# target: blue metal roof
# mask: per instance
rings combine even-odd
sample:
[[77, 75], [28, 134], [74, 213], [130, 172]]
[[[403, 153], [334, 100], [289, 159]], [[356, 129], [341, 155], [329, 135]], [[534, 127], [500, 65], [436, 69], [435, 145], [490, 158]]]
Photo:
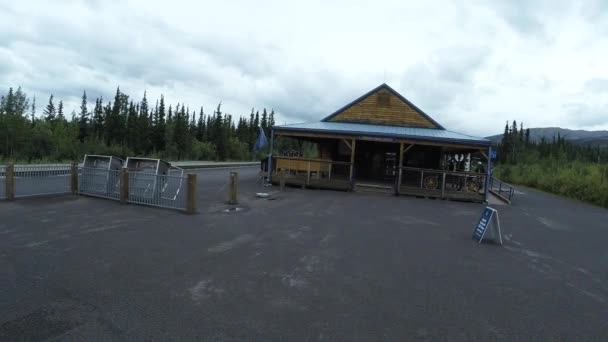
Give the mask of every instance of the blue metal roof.
[[442, 129], [421, 128], [411, 127], [390, 126], [356, 123], [331, 122], [323, 121], [319, 122], [274, 126], [273, 130], [278, 131], [282, 131], [326, 133], [348, 135], [356, 135], [376, 137], [386, 137], [400, 139], [407, 139], [425, 141], [432, 141], [459, 144], [464, 144], [486, 146], [490, 146], [490, 140], [471, 136]]

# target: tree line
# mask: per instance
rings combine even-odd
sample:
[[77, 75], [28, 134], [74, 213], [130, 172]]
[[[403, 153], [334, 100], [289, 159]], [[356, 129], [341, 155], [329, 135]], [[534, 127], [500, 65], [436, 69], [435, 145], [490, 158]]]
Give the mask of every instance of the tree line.
[[0, 96], [0, 160], [33, 161], [57, 161], [80, 160], [84, 154], [99, 154], [119, 156], [150, 156], [172, 160], [250, 160], [261, 156], [252, 151], [261, 128], [269, 139], [270, 128], [276, 123], [274, 109], [269, 112], [265, 108], [261, 111], [252, 109], [248, 116], [235, 117], [223, 111], [221, 101], [212, 112], [205, 112], [202, 106], [197, 111], [182, 103], [172, 105], [166, 103], [163, 95], [153, 102], [149, 101], [145, 91], [141, 100], [135, 100], [117, 88], [113, 100], [105, 101], [101, 96], [90, 102], [84, 90], [79, 110], [72, 110], [68, 121], [63, 102], [51, 95], [39, 115], [35, 96], [31, 100], [21, 88], [9, 88], [5, 95]]
[[515, 119], [510, 126], [507, 121], [501, 142], [496, 146], [497, 154], [496, 166], [494, 176], [502, 180], [513, 183], [537, 188], [546, 191], [596, 204], [608, 208], [608, 148], [602, 148], [598, 146], [588, 146], [573, 144], [558, 134], [550, 139], [542, 138], [538, 141], [531, 141], [529, 129], [524, 130], [522, 123], [519, 128]]
[[528, 162], [541, 159], [555, 160], [561, 163], [565, 163], [574, 161], [589, 162], [608, 162], [608, 149], [597, 146], [573, 144], [561, 136], [559, 132], [549, 140], [543, 136], [539, 141], [532, 141], [530, 138], [530, 129], [524, 129], [523, 122], [518, 126], [517, 121], [514, 119], [510, 126], [508, 121], [505, 126], [503, 136], [501, 142], [496, 146], [498, 162], [504, 164], [515, 164]]

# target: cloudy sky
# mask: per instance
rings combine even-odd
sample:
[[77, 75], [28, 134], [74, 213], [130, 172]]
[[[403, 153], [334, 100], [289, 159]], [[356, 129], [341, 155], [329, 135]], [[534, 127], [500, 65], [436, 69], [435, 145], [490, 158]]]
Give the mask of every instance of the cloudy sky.
[[77, 107], [83, 89], [92, 97], [111, 98], [117, 87], [138, 100], [146, 90], [152, 100], [162, 93], [170, 103], [185, 103], [192, 108], [203, 106], [210, 111], [221, 100], [225, 111], [235, 115], [248, 114], [251, 108], [274, 108], [278, 115], [277, 124], [316, 121], [383, 82], [390, 85], [449, 129], [482, 136], [501, 132], [507, 119], [516, 119], [531, 127], [548, 126], [588, 129], [608, 129], [608, 2], [604, 0], [590, 1], [402, 1], [270, 1], [117, 1], [105, 0], [77, 1], [0, 1], [0, 84], [3, 94], [9, 86], [22, 86], [26, 93], [37, 98], [39, 113], [51, 94], [67, 103], [68, 113]]

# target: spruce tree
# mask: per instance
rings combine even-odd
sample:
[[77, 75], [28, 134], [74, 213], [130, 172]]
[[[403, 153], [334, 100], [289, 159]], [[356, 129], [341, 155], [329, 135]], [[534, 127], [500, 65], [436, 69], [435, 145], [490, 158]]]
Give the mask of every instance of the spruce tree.
[[268, 128], [268, 115], [265, 107], [263, 110], [263, 112], [261, 118], [260, 125], [265, 132], [267, 132]]
[[274, 109], [272, 109], [270, 113], [268, 123], [268, 127], [271, 128], [275, 125], [275, 120], [274, 115], [275, 117]]
[[79, 130], [78, 138], [82, 143], [88, 135], [89, 119], [89, 115], [87, 105], [87, 98], [86, 91], [84, 91], [82, 96], [80, 110], [80, 114], [78, 122], [78, 126]]
[[180, 112], [176, 112], [174, 120], [174, 124], [173, 141], [177, 149], [178, 159], [181, 159], [190, 154], [191, 150], [191, 145], [192, 141], [190, 136], [188, 124], [189, 120], [187, 113], [183, 104]]
[[102, 97], [100, 98], [96, 98], [96, 101], [93, 113], [93, 130], [94, 134], [97, 139], [101, 139], [103, 136], [104, 122], [103, 99]]
[[205, 127], [204, 114], [203, 107], [201, 106], [199, 113], [199, 115], [196, 130], [196, 139], [200, 141], [203, 141]]
[[49, 102], [43, 112], [45, 120], [46, 121], [51, 123], [55, 121], [56, 117], [56, 110], [53, 101], [54, 96], [51, 93], [49, 100]]
[[154, 138], [153, 144], [156, 151], [160, 151], [164, 150], [166, 145], [165, 141], [166, 135], [165, 108], [164, 95], [161, 94], [160, 101], [158, 108], [158, 118], [154, 120], [156, 121], [154, 129]]
[[57, 115], [57, 121], [61, 123], [63, 123], [66, 121], [65, 118], [63, 111], [63, 103], [61, 99], [58, 106]]
[[137, 112], [133, 101], [129, 102], [129, 106], [126, 123], [126, 145], [132, 150], [136, 153], [140, 152], [137, 140], [138, 136], [138, 129], [137, 120], [138, 122]]
[[31, 119], [32, 127], [35, 123], [36, 119], [36, 97], [34, 96], [32, 101], [31, 110]]
[[500, 160], [503, 162], [507, 162], [508, 158], [509, 153], [510, 154], [511, 150], [510, 137], [511, 139], [510, 133], [508, 120], [505, 126], [502, 141], [499, 154], [500, 156]]

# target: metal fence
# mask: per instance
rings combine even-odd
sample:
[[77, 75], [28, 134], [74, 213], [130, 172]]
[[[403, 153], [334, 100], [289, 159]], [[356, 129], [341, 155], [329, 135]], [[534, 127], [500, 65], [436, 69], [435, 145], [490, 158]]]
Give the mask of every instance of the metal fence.
[[[125, 204], [129, 202], [145, 205], [181, 210], [191, 214], [196, 213], [196, 175], [190, 175], [186, 177], [181, 169], [170, 170], [168, 175], [128, 172], [127, 169], [117, 170], [79, 167], [75, 166], [56, 165], [32, 166], [8, 166], [0, 165], [0, 200], [11, 200], [15, 198], [44, 195], [75, 193], [120, 201]], [[187, 183], [191, 177], [190, 187]]]
[[67, 193], [71, 193], [71, 170], [70, 166], [24, 166], [14, 165], [14, 198]]
[[4, 166], [0, 166], [0, 199], [6, 199], [6, 167]]
[[128, 183], [129, 187], [128, 196], [128, 201], [134, 203], [145, 205], [167, 208], [182, 210], [186, 210], [186, 185], [187, 181], [186, 177], [180, 176], [159, 175], [147, 173], [128, 173]]
[[510, 201], [512, 199], [515, 190], [513, 186], [500, 180], [493, 177], [491, 177], [490, 180], [490, 189]]
[[78, 192], [85, 195], [117, 200], [120, 199], [120, 170], [113, 170], [94, 168], [83, 168], [85, 167], [79, 169], [79, 175], [78, 173], [79, 181]]

